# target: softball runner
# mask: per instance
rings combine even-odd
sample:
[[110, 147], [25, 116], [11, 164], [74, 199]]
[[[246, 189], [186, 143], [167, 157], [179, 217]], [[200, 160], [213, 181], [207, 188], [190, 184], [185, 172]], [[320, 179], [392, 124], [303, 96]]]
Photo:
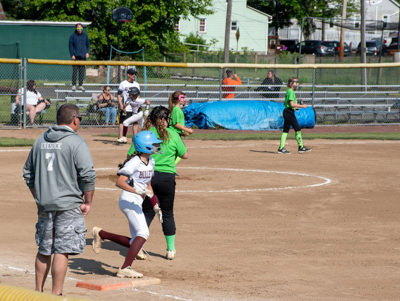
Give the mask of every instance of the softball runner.
[[107, 232], [98, 227], [94, 227], [92, 231], [93, 235], [93, 241], [92, 246], [95, 253], [100, 253], [102, 240], [108, 239], [116, 243], [130, 248], [123, 264], [119, 269], [117, 273], [117, 277], [124, 278], [140, 278], [144, 275], [135, 271], [131, 268], [132, 263], [149, 236], [149, 229], [142, 208], [143, 199], [146, 198], [159, 218], [162, 223], [162, 215], [157, 198], [154, 194], [151, 186], [150, 181], [154, 173], [154, 160], [149, 156], [159, 151], [162, 140], [159, 140], [153, 132], [149, 131], [142, 131], [134, 137], [134, 143], [136, 151], [133, 155], [129, 155], [123, 164], [119, 164], [118, 178], [115, 185], [123, 190], [119, 199], [119, 208], [127, 217], [131, 234], [131, 238], [117, 234]]
[[304, 146], [302, 140], [301, 129], [296, 118], [295, 114], [295, 110], [302, 108], [307, 108], [307, 105], [302, 105], [297, 103], [296, 97], [294, 92], [297, 88], [299, 84], [298, 78], [294, 77], [288, 80], [288, 87], [285, 98], [283, 115], [284, 121], [283, 132], [281, 136], [280, 145], [278, 152], [280, 154], [291, 154], [285, 147], [286, 140], [291, 126], [295, 129], [295, 135], [298, 145], [298, 152], [301, 153], [311, 151], [311, 149]]
[[[175, 179], [176, 173], [175, 162], [176, 156], [184, 159], [188, 158], [187, 150], [180, 137], [176, 132], [168, 127], [170, 119], [170, 111], [166, 108], [162, 106], [157, 106], [151, 112], [149, 116], [146, 120], [143, 129], [153, 131], [159, 139], [162, 140], [161, 147], [161, 152], [151, 155], [155, 162], [154, 175], [151, 181], [151, 185], [154, 190], [154, 194], [158, 197], [163, 218], [162, 228], [167, 244], [167, 249], [166, 258], [170, 260], [174, 259], [176, 251], [175, 246], [175, 241], [176, 227], [174, 217], [174, 206], [175, 190], [176, 184]], [[143, 203], [143, 210], [149, 227], [155, 215], [155, 213], [150, 202], [147, 198]], [[128, 153], [131, 154], [134, 150], [132, 146]]]

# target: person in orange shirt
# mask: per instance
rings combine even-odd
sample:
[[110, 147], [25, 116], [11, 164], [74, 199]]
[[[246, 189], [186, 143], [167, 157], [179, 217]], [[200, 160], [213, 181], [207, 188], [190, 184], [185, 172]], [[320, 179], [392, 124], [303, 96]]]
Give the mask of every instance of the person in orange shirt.
[[[226, 76], [227, 76], [222, 82], [222, 90], [226, 92], [233, 92], [235, 91], [235, 87], [232, 86], [235, 85], [241, 85], [242, 83], [239, 77], [230, 70], [228, 68], [226, 71]], [[224, 98], [234, 98], [234, 93], [225, 93], [221, 96]], [[223, 86], [226, 85], [228, 86]]]

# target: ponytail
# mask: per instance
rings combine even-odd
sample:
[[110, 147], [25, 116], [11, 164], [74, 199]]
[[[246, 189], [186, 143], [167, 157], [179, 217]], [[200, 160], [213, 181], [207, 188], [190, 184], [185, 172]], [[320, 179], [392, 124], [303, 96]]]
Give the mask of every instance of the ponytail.
[[122, 163], [119, 163], [118, 166], [119, 169], [123, 168], [124, 165], [130, 160], [134, 157], [138, 155], [138, 152], [136, 151], [131, 155], [127, 155], [127, 156], [126, 160]]
[[186, 94], [181, 91], [175, 91], [170, 95], [168, 103], [169, 103], [169, 109], [172, 113], [173, 108], [177, 105], [175, 104], [179, 103], [179, 97], [180, 95], [184, 95]]

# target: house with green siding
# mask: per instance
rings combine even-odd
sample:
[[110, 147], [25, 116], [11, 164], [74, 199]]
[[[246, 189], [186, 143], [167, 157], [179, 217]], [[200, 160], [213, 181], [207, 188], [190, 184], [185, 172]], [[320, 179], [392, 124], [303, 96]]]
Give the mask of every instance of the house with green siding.
[[[272, 20], [272, 16], [262, 12], [247, 5], [247, 0], [234, 0], [232, 3], [232, 8], [230, 32], [230, 50], [235, 51], [245, 49], [265, 54], [268, 52], [268, 27]], [[176, 29], [181, 35], [182, 42], [185, 37], [192, 33], [206, 40], [208, 45], [210, 45], [209, 50], [216, 51], [224, 49], [226, 18], [227, 12], [227, 4], [226, 0], [213, 0], [213, 7], [212, 5], [213, 14], [209, 15], [201, 15], [197, 17], [190, 16], [188, 19], [182, 19], [176, 25]], [[239, 40], [235, 39], [239, 31]]]

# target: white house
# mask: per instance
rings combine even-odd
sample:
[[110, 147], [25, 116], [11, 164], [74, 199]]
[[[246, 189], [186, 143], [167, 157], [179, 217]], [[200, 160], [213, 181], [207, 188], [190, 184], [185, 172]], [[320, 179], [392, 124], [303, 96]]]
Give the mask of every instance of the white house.
[[[262, 53], [267, 53], [268, 49], [268, 28], [269, 24], [272, 20], [271, 16], [248, 6], [246, 0], [234, 0], [232, 6], [230, 40], [230, 49], [234, 51], [244, 48]], [[212, 10], [215, 12], [210, 15], [204, 15], [197, 18], [191, 16], [188, 20], [181, 19], [175, 28], [181, 35], [183, 41], [185, 37], [191, 33], [201, 36], [209, 45], [212, 40], [217, 41], [208, 49], [214, 51], [224, 49], [226, 16], [227, 10], [227, 0], [213, 0]], [[239, 30], [240, 36], [237, 42], [236, 38], [236, 32]]]
[[[371, 23], [375, 21], [395, 22], [399, 22], [400, 3], [394, 0], [365, 0], [365, 15], [366, 23]], [[296, 20], [292, 20], [293, 24], [292, 26], [278, 30], [278, 32], [280, 39], [295, 39], [300, 40], [301, 24], [297, 24]], [[349, 44], [352, 43], [353, 47], [357, 46], [361, 39], [360, 32], [359, 30], [354, 30], [344, 29], [344, 41]], [[331, 27], [327, 24], [325, 27], [325, 40], [340, 40], [340, 27]], [[366, 30], [366, 40], [381, 37], [381, 30], [376, 30], [370, 31]], [[354, 24], [356, 28], [359, 28], [360, 20], [360, 14], [356, 15], [353, 15], [350, 19]], [[318, 29], [311, 35], [310, 39], [321, 40], [322, 38], [321, 30]], [[397, 36], [397, 32], [391, 32], [387, 29], [384, 33], [384, 38], [390, 42], [390, 37], [394, 35]], [[316, 21], [317, 28], [321, 28], [321, 22]], [[304, 40], [304, 35], [301, 39]]]

